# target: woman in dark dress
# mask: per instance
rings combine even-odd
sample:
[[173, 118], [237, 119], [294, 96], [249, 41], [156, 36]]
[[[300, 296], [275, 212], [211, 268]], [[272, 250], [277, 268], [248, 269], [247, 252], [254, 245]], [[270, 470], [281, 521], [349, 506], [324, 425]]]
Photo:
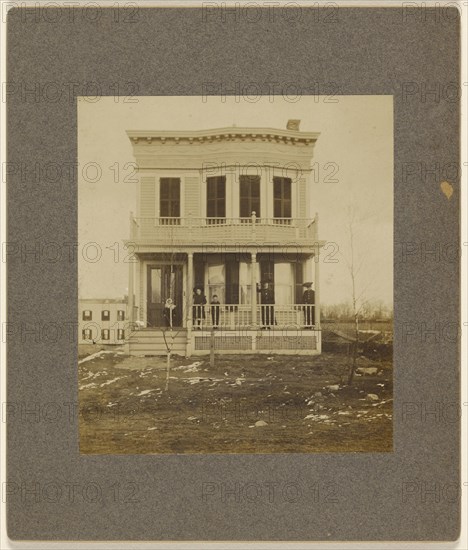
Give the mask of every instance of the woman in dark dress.
[[194, 289], [193, 304], [193, 323], [200, 331], [202, 322], [205, 318], [205, 306], [207, 302], [206, 298], [201, 287], [197, 287]]

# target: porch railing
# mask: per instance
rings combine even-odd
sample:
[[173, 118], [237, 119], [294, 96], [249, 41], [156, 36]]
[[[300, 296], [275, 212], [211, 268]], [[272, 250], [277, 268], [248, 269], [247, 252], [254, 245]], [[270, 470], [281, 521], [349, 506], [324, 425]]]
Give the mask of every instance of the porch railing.
[[316, 234], [316, 228], [315, 219], [305, 218], [285, 218], [257, 217], [254, 212], [250, 217], [145, 217], [132, 218], [131, 240], [158, 244], [211, 243], [248, 241], [277, 242], [281, 244], [285, 241], [303, 241], [308, 244], [314, 241]]
[[194, 306], [193, 329], [211, 330], [212, 327], [227, 330], [252, 329], [257, 328], [289, 330], [318, 328], [318, 321], [315, 317], [315, 306], [302, 304], [287, 304], [257, 305], [255, 309], [255, 319], [253, 319], [251, 304], [220, 304], [215, 306], [208, 304], [204, 306]]

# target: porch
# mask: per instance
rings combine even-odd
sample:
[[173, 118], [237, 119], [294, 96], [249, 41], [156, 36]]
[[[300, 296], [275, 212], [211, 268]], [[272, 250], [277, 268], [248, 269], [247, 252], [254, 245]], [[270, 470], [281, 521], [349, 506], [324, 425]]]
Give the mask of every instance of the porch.
[[[321, 352], [319, 281], [319, 255], [322, 242], [310, 241], [310, 234], [316, 235], [316, 222], [306, 224], [294, 219], [265, 225], [264, 242], [248, 240], [253, 227], [260, 226], [254, 215], [244, 224], [239, 220], [230, 227], [228, 219], [214, 223], [211, 219], [204, 219], [191, 234], [187, 225], [178, 225], [188, 220], [167, 221], [155, 227], [151, 218], [151, 231], [156, 231], [158, 238], [153, 237], [146, 243], [140, 241], [134, 252], [135, 261], [129, 264], [129, 300], [130, 318], [137, 328], [129, 342], [130, 353], [155, 354], [167, 352], [167, 343], [162, 339], [167, 335], [172, 338], [177, 334], [179, 353], [184, 346], [186, 356], [209, 353], [212, 346], [217, 353], [289, 353], [312, 354]], [[302, 243], [291, 246], [285, 239], [285, 231], [303, 238]], [[314, 286], [311, 299], [304, 303], [304, 282], [312, 282]], [[173, 235], [181, 228], [180, 245], [166, 238], [169, 234]], [[213, 235], [213, 240], [198, 240], [199, 235]], [[145, 339], [145, 346], [136, 345], [135, 338]], [[224, 240], [217, 231], [224, 231], [231, 237]], [[274, 228], [278, 228], [278, 242], [274, 242]], [[169, 316], [166, 305], [168, 300], [173, 308]], [[162, 243], [163, 235], [166, 229], [170, 230]], [[271, 292], [267, 300], [265, 292]]]
[[[168, 319], [165, 313], [165, 303], [169, 298], [174, 306], [169, 326], [177, 328], [209, 330], [213, 327], [226, 330], [257, 329], [302, 329], [309, 330], [320, 325], [320, 309], [318, 279], [318, 262], [315, 255], [310, 253], [289, 254], [280, 252], [255, 254], [250, 252], [242, 254], [199, 253], [173, 254], [169, 258], [163, 253], [140, 253], [136, 255], [137, 261], [129, 266], [131, 287], [135, 292], [129, 296], [129, 320], [143, 328], [169, 327]], [[304, 281], [313, 281], [315, 302], [303, 303]], [[268, 282], [272, 300], [266, 303], [262, 294], [264, 282]], [[202, 294], [195, 301], [194, 288], [201, 288]]]

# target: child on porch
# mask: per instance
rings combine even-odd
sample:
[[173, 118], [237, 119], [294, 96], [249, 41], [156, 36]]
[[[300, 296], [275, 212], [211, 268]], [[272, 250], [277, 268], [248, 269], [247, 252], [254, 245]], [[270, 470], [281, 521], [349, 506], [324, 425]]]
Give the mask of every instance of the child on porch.
[[220, 304], [218, 297], [215, 293], [212, 297], [211, 304], [211, 311], [212, 325], [215, 330], [219, 328]]
[[176, 307], [171, 298], [168, 298], [165, 303], [164, 308], [164, 313], [163, 313], [165, 321], [166, 327], [173, 327], [174, 319], [175, 315], [175, 311], [174, 311]]

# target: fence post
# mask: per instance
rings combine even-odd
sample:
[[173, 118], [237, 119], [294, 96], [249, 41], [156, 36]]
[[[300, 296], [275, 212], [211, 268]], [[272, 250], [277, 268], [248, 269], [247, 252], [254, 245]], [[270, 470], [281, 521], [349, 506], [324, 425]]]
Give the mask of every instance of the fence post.
[[214, 329], [212, 325], [211, 329], [210, 338], [210, 367], [214, 367], [214, 347], [215, 349], [214, 342], [214, 337], [215, 339], [214, 333]]

